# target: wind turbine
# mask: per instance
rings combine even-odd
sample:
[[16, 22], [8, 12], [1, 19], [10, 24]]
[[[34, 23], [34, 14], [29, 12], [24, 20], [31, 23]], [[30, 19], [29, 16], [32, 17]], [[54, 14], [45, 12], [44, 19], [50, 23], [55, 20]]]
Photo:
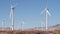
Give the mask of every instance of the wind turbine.
[[4, 23], [4, 19], [2, 17], [2, 32], [4, 29], [3, 25]]
[[[46, 7], [41, 13], [42, 15], [45, 11], [46, 21], [46, 26], [45, 24], [46, 28], [45, 26], [47, 32], [48, 28], [48, 15], [51, 16], [51, 14], [49, 12], [47, 4], [46, 3]], [[47, 3], [47, 0], [46, 1]]]
[[12, 22], [12, 32], [14, 29], [14, 10], [16, 6], [17, 5], [19, 4], [15, 4], [15, 6], [13, 2], [15, 1], [11, 0], [10, 0], [11, 6], [11, 11], [9, 17], [10, 18], [11, 16]]
[[43, 28], [45, 25], [43, 21], [41, 21], [40, 26], [41, 26], [41, 30], [44, 30], [44, 28]]
[[25, 22], [24, 22], [22, 18], [21, 26], [21, 30], [23, 30], [23, 27]]
[[11, 9], [10, 16], [12, 19], [12, 32], [14, 29], [14, 10], [15, 8], [12, 3], [12, 0], [11, 1]]

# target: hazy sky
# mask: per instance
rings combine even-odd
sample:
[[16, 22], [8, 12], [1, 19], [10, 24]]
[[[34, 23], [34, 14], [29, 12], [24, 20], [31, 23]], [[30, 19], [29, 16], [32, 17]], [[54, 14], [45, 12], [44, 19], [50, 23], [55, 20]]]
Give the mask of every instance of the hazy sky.
[[[23, 28], [25, 29], [28, 28], [40, 27], [41, 25], [39, 24], [42, 24], [42, 26], [45, 26], [45, 14], [44, 12], [41, 16], [40, 14], [46, 7], [46, 0], [13, 0], [13, 2], [11, 3], [13, 3], [15, 7], [14, 14], [14, 21], [15, 29], [21, 29], [21, 24], [23, 20], [24, 22]], [[50, 26], [58, 24], [60, 24], [60, 0], [48, 0], [48, 7], [49, 11], [51, 14], [52, 15], [48, 17], [48, 25]], [[2, 27], [2, 20], [4, 20], [3, 27], [11, 27], [11, 18], [9, 18], [10, 13], [10, 9], [11, 5], [10, 0], [0, 0], [0, 27]]]

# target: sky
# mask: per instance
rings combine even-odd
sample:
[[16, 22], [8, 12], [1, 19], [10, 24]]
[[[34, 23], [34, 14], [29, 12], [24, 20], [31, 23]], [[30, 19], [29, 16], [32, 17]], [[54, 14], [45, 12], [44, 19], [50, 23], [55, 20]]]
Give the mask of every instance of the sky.
[[[23, 29], [27, 29], [37, 27], [42, 27], [40, 26], [45, 27], [45, 13], [41, 14], [40, 14], [46, 7], [46, 0], [12, 0], [12, 2], [13, 3], [15, 7], [14, 12], [14, 29], [21, 29], [22, 28], [21, 25], [22, 21], [24, 21], [23, 28]], [[10, 15], [11, 8], [10, 10], [11, 6], [11, 3], [10, 2], [11, 0], [4, 0], [0, 0], [0, 27], [12, 27], [11, 24], [12, 24], [11, 21], [11, 17], [9, 17]], [[51, 14], [51, 16], [48, 16], [48, 26], [52, 26], [58, 24], [60, 24], [60, 3], [59, 5], [60, 1], [60, 0], [48, 0], [48, 7], [49, 11]], [[2, 24], [2, 20], [4, 20], [3, 26]], [[41, 26], [41, 24], [42, 24], [42, 25]]]

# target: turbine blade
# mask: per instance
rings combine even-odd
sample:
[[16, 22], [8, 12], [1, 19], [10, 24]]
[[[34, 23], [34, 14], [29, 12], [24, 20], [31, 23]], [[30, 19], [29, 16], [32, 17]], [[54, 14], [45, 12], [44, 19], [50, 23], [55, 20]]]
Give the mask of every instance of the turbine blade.
[[12, 15], [12, 7], [11, 5], [11, 9], [9, 17], [10, 19]]
[[11, 11], [9, 17], [10, 19], [11, 17]]
[[16, 7], [18, 4], [16, 2], [15, 6], [13, 3], [12, 7], [16, 8]]
[[46, 10], [46, 7], [45, 9], [39, 14], [43, 14]]
[[16, 7], [18, 4], [19, 3], [15, 3], [14, 7]]
[[47, 13], [50, 17], [51, 15], [47, 9]]

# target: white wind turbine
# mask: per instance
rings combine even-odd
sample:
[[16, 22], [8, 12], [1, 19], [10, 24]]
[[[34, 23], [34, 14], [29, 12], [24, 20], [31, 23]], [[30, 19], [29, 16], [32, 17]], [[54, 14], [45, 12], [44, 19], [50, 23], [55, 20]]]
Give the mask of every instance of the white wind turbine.
[[2, 17], [2, 31], [4, 30], [4, 26], [3, 28], [4, 23], [4, 19]]
[[41, 26], [41, 30], [45, 30], [43, 28], [45, 25], [43, 21], [41, 21], [40, 26]]
[[[4, 31], [4, 27], [3, 26], [4, 20], [2, 18], [2, 31]], [[1, 33], [3, 34], [3, 32]]]
[[11, 10], [9, 18], [11, 17], [12, 21], [12, 32], [14, 29], [14, 10], [16, 6], [17, 5], [19, 4], [15, 4], [14, 6], [13, 1], [14, 0], [10, 0], [11, 6]]
[[11, 9], [10, 16], [12, 20], [12, 32], [14, 29], [14, 10], [15, 8], [12, 3], [12, 0], [11, 1]]
[[12, 4], [11, 8], [11, 12], [12, 22], [12, 30], [14, 30], [14, 8]]
[[23, 30], [23, 27], [25, 22], [24, 22], [22, 18], [21, 26], [21, 30]]
[[[51, 16], [51, 14], [49, 12], [47, 4], [46, 3], [46, 7], [41, 13], [42, 15], [45, 11], [46, 21], [46, 27], [45, 27], [47, 31], [48, 29], [48, 15]], [[46, 0], [46, 1], [47, 1], [48, 0]]]

